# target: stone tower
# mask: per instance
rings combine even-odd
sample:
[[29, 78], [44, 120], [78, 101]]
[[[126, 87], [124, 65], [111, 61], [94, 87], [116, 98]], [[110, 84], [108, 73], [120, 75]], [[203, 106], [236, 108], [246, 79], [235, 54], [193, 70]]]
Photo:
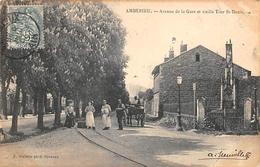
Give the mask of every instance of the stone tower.
[[236, 109], [236, 86], [235, 79], [233, 75], [233, 61], [232, 44], [230, 39], [229, 42], [226, 42], [226, 59], [225, 74], [223, 80], [222, 78], [221, 91], [221, 109], [229, 110], [230, 109]]

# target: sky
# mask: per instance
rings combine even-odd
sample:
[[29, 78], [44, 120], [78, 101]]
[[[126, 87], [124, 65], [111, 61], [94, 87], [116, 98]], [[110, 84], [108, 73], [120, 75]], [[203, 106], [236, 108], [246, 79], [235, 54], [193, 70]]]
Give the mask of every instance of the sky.
[[[131, 85], [139, 85], [146, 88], [152, 88], [153, 80], [151, 73], [155, 66], [163, 62], [164, 57], [168, 54], [169, 49], [173, 46], [175, 51], [175, 55], [179, 54], [181, 40], [188, 45], [188, 50], [200, 45], [202, 45], [223, 56], [225, 55], [225, 44], [227, 40], [231, 39], [233, 46], [233, 59], [234, 63], [238, 64], [247, 69], [251, 70], [253, 75], [260, 75], [260, 50], [259, 33], [260, 29], [259, 22], [259, 2], [255, 1], [192, 1], [150, 1], [146, 2], [136, 1], [121, 1], [117, 2], [111, 1], [105, 1], [109, 8], [113, 10], [116, 15], [121, 18], [123, 26], [125, 27], [127, 32], [126, 41], [125, 52], [129, 57], [126, 80], [127, 88]], [[126, 11], [130, 9], [150, 9], [153, 11], [168, 10], [175, 11], [176, 9], [185, 11], [185, 13], [131, 13]], [[242, 11], [246, 14], [226, 14], [228, 13], [220, 14], [214, 10], [229, 10]], [[206, 11], [213, 10], [214, 14], [196, 13], [191, 13], [187, 11]], [[172, 38], [176, 37], [176, 41], [173, 45]]]

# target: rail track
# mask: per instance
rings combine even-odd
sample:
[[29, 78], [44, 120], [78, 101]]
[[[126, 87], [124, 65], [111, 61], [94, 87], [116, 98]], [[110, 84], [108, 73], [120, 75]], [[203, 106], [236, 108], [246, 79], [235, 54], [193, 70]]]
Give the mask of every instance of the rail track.
[[[114, 154], [127, 160], [139, 165], [143, 167], [148, 167], [148, 166], [135, 160], [133, 160], [133, 159], [121, 154], [110, 149], [104, 146], [99, 144], [93, 140], [88, 137], [84, 134], [77, 128], [75, 128], [79, 135], [80, 135], [89, 142], [101, 148]], [[95, 133], [99, 135], [107, 140], [108, 140], [117, 144], [123, 145], [122, 144], [112, 140], [109, 138], [103, 135], [99, 132], [95, 131]]]

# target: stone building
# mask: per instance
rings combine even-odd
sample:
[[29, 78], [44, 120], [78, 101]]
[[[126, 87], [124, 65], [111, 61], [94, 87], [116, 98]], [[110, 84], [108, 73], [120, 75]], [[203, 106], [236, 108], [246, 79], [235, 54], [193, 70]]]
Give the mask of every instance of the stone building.
[[[252, 108], [250, 116], [252, 117], [255, 109], [254, 105], [255, 101], [255, 97], [254, 88], [257, 88], [258, 102], [258, 107], [259, 109], [260, 85], [260, 77], [252, 76], [250, 71], [238, 65], [233, 63], [232, 56], [232, 46], [231, 41], [226, 44], [226, 58], [225, 58], [201, 45], [186, 51], [186, 47], [181, 46], [181, 54], [175, 57], [173, 49], [169, 51], [169, 58], [165, 58], [164, 62], [155, 67], [152, 73], [154, 77], [154, 96], [152, 104], [153, 113], [158, 114], [158, 112], [163, 111], [165, 115], [169, 115], [176, 116], [178, 109], [178, 97], [177, 76], [182, 76], [182, 83], [180, 87], [181, 110], [182, 120], [186, 128], [194, 127], [195, 120], [199, 121], [201, 116], [203, 118], [214, 112], [219, 113], [217, 117], [223, 117], [223, 114], [233, 109], [236, 114], [229, 117], [236, 117], [235, 126], [243, 126], [244, 119], [243, 117], [246, 100], [251, 100], [251, 104]], [[216, 122], [221, 126], [223, 121], [216, 118]], [[200, 112], [201, 106], [203, 107], [204, 113]]]

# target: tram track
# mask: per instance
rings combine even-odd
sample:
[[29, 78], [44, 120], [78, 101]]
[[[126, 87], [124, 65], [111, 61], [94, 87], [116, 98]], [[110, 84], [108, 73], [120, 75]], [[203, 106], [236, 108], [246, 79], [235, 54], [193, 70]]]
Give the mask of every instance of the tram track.
[[110, 138], [104, 135], [96, 130], [94, 132], [99, 135], [108, 140], [116, 144], [118, 144], [124, 147], [127, 147], [121, 143], [118, 142], [113, 140]]
[[[111, 149], [104, 146], [91, 139], [84, 134], [77, 128], [75, 128], [79, 135], [81, 136], [89, 142], [101, 148], [114, 154], [127, 160], [139, 165], [143, 167], [148, 167], [148, 166], [144, 164], [133, 159], [119, 153], [112, 150]], [[99, 132], [94, 132], [99, 135], [107, 140], [108, 140], [116, 144], [121, 144], [119, 143], [118, 143], [107, 137], [103, 135]]]

